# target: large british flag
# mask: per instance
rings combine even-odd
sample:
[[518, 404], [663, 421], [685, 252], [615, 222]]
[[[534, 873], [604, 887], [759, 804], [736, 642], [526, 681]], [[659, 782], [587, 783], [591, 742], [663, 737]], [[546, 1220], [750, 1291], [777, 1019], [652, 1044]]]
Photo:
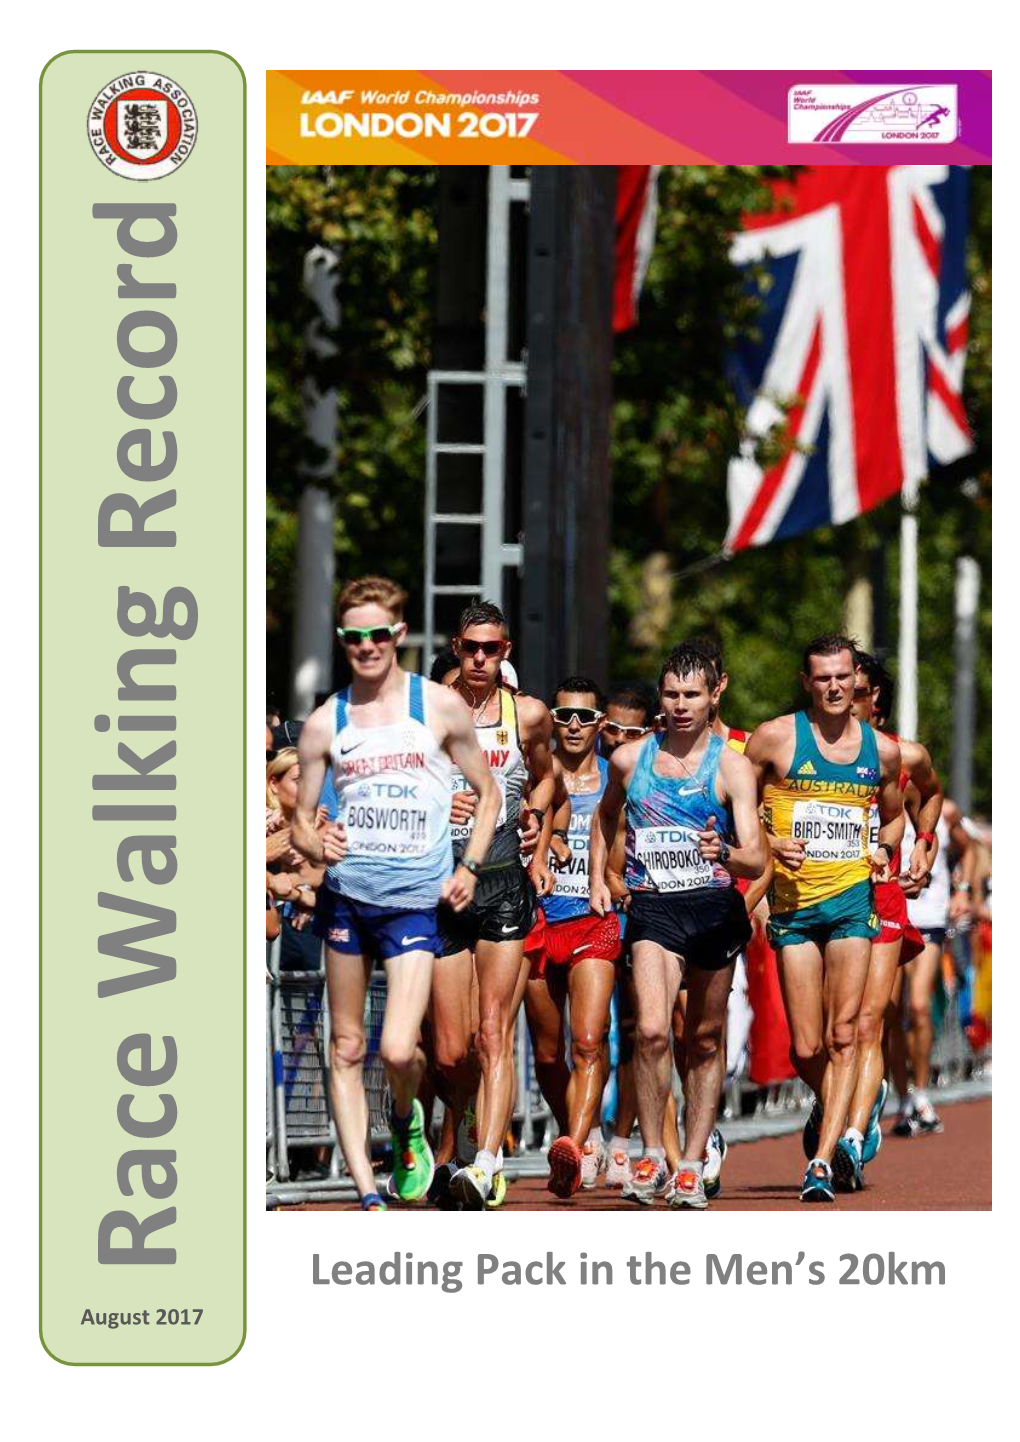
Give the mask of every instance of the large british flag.
[[[973, 448], [962, 400], [969, 303], [965, 264], [969, 174], [961, 167], [921, 166], [827, 166], [807, 168], [792, 181], [775, 183], [776, 211], [748, 217], [730, 252], [738, 266], [765, 265], [770, 279], [760, 318], [760, 341], [742, 346], [733, 357], [732, 378], [747, 415], [747, 438], [728, 472], [729, 528], [725, 547], [730, 552], [849, 520], [925, 477], [932, 465], [953, 462]], [[783, 457], [764, 470], [755, 458], [759, 442], [777, 429], [785, 433]]]

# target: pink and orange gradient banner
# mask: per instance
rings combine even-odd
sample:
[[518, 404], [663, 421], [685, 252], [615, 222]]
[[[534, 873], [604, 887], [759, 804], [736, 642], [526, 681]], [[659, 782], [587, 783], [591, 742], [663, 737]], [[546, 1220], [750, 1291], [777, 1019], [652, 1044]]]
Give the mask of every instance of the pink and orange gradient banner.
[[[406, 71], [287, 70], [267, 72], [267, 164], [493, 164], [752, 163], [863, 164], [916, 163], [922, 158], [961, 165], [991, 161], [991, 71], [982, 71]], [[789, 98], [794, 86], [878, 86], [897, 96], [907, 87], [955, 86], [958, 104], [952, 130], [937, 134], [937, 119], [919, 138], [933, 143], [792, 143], [787, 139]]]

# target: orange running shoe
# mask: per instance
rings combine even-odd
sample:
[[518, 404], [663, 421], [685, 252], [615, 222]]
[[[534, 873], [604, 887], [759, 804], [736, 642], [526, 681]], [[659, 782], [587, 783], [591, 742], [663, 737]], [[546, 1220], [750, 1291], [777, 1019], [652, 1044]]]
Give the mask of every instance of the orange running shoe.
[[582, 1172], [582, 1152], [570, 1136], [561, 1136], [551, 1146], [548, 1153], [550, 1172], [548, 1190], [556, 1196], [562, 1198], [570, 1198], [580, 1187]]

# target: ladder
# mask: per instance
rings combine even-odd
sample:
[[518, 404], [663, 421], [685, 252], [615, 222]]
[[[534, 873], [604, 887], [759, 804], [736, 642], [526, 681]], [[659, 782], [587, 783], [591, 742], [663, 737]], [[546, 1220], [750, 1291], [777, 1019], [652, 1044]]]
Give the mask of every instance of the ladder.
[[[478, 371], [430, 371], [427, 376], [426, 441], [424, 629], [423, 670], [427, 675], [437, 651], [451, 632], [450, 615], [476, 596], [505, 605], [504, 579], [507, 568], [522, 566], [523, 548], [520, 536], [509, 542], [504, 534], [506, 482], [505, 465], [507, 392], [512, 387], [525, 392], [526, 365], [508, 358], [510, 279], [510, 206], [529, 202], [530, 181], [511, 177], [510, 166], [490, 166], [486, 251], [486, 325], [484, 370]], [[444, 393], [450, 387], [482, 387], [482, 440], [439, 437]], [[463, 510], [445, 508], [444, 457], [480, 457], [481, 470], [480, 503]], [[456, 560], [466, 551], [477, 558], [477, 569], [466, 578]], [[464, 527], [478, 528], [467, 549], [464, 544]], [[443, 598], [461, 598], [455, 609]]]

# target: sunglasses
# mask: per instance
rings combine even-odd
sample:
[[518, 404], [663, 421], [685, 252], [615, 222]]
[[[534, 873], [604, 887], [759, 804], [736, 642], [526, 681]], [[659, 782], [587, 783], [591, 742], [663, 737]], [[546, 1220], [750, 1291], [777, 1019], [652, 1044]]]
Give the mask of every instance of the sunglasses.
[[485, 640], [473, 641], [463, 638], [457, 638], [456, 648], [461, 656], [474, 656], [479, 650], [488, 658], [494, 657], [502, 651], [507, 642], [500, 640]]
[[367, 639], [376, 645], [382, 645], [394, 639], [401, 623], [396, 623], [388, 626], [383, 626], [360, 628], [337, 628], [337, 634], [346, 646], [355, 646], [363, 644]]
[[867, 687], [855, 687], [853, 691], [853, 700], [862, 700], [870, 698], [871, 694], [871, 688]]
[[604, 734], [616, 735], [628, 738], [638, 738], [646, 734], [648, 727], [633, 725], [627, 725], [607, 721], [604, 730]]
[[567, 726], [575, 718], [582, 727], [594, 725], [604, 717], [605, 712], [593, 708], [581, 707], [556, 707], [551, 709], [551, 715], [556, 725]]

